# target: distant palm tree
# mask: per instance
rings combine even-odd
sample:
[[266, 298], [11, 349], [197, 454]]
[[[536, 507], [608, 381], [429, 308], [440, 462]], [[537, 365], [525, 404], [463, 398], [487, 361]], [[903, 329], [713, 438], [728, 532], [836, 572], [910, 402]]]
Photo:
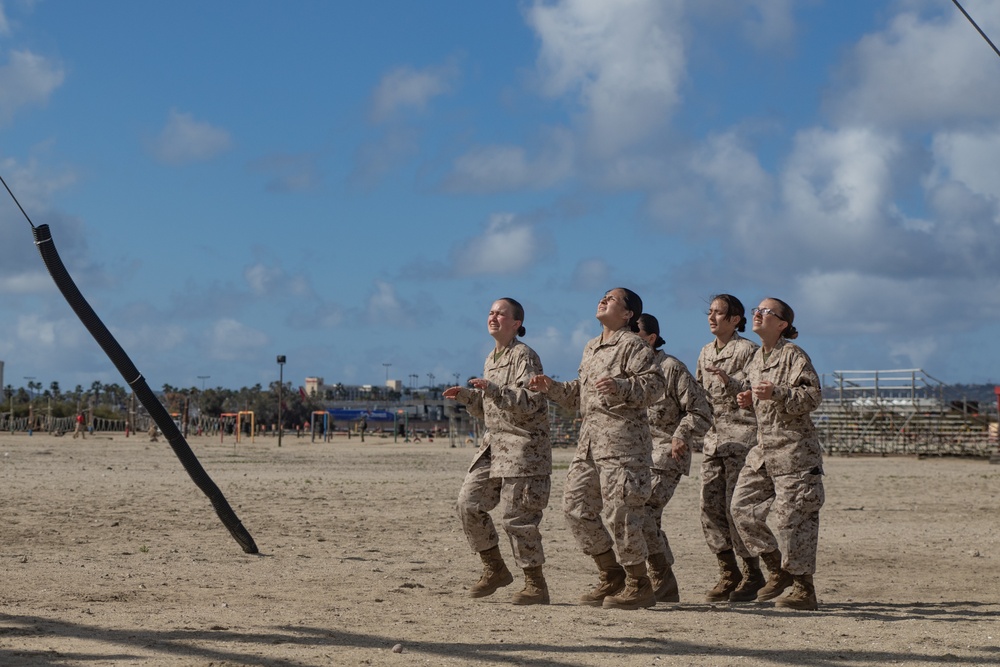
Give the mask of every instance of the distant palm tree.
[[94, 399], [99, 405], [100, 401], [100, 396], [103, 386], [103, 384], [99, 381], [94, 381], [91, 386], [91, 391]]

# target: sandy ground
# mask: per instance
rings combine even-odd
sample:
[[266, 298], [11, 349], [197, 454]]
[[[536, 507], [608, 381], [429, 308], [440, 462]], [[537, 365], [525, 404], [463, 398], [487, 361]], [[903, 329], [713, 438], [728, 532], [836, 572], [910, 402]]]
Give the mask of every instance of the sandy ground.
[[817, 581], [821, 612], [798, 612], [761, 605], [704, 604], [702, 594], [715, 583], [716, 567], [703, 542], [697, 511], [698, 479], [684, 479], [664, 518], [676, 557], [682, 602], [635, 613], [577, 606], [576, 598], [597, 580], [593, 562], [577, 550], [558, 509], [570, 450], [556, 450], [552, 500], [543, 524], [552, 606], [514, 607], [508, 600], [522, 580], [482, 601], [467, 598], [467, 587], [479, 577], [479, 559], [469, 552], [452, 507], [472, 451], [442, 442], [411, 444], [374, 438], [318, 444], [286, 437], [280, 450], [274, 438], [239, 443], [192, 437], [191, 445], [261, 549], [259, 555], [244, 555], [165, 442], [119, 436], [86, 439], [0, 434], [0, 496], [5, 515], [0, 541], [0, 665], [744, 665], [1000, 665], [1000, 467], [971, 459], [829, 458]]

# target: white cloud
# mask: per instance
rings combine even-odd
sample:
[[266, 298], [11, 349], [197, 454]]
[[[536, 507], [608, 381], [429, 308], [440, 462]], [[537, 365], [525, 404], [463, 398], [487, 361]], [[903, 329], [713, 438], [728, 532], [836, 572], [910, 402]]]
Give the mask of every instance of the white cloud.
[[267, 266], [261, 263], [257, 263], [246, 268], [244, 272], [244, 278], [254, 295], [259, 296], [274, 295], [289, 297], [308, 295], [311, 291], [308, 281], [304, 277], [289, 275], [281, 266]]
[[[939, 126], [943, 122], [970, 121], [996, 118], [1000, 103], [1000, 87], [996, 83], [999, 71], [996, 55], [964, 17], [950, 5], [946, 7], [930, 5], [926, 16], [918, 14], [919, 7], [896, 14], [885, 30], [867, 35], [858, 43], [841, 74], [840, 83], [829, 96], [829, 105], [840, 122]], [[966, 2], [967, 8], [981, 26], [1000, 26], [1000, 2]]]
[[400, 298], [392, 284], [383, 280], [374, 280], [374, 289], [368, 298], [365, 308], [365, 321], [370, 325], [383, 327], [388, 326], [396, 326], [411, 327], [415, 321], [415, 308]]
[[680, 27], [682, 3], [667, 3], [660, 0], [623, 0], [616, 2], [601, 0], [561, 0], [557, 2], [535, 2], [526, 12], [528, 22], [542, 40], [538, 62], [539, 82], [544, 93], [553, 97], [577, 94], [591, 148], [599, 155], [611, 155], [636, 144], [663, 127], [679, 99], [678, 89], [685, 72], [684, 44]]
[[451, 173], [445, 178], [444, 187], [450, 191], [497, 192], [525, 189], [546, 189], [572, 175], [575, 149], [572, 137], [564, 130], [552, 130], [541, 143], [541, 148], [532, 156], [522, 146], [506, 145], [497, 145], [478, 147], [455, 159]]
[[935, 162], [935, 169], [928, 181], [932, 184], [938, 184], [950, 180], [959, 181], [976, 193], [1000, 200], [1000, 161], [996, 160], [1000, 152], [1000, 125], [988, 128], [973, 130], [947, 130], [934, 134], [932, 142], [932, 151]]
[[225, 361], [234, 361], [255, 355], [258, 351], [269, 343], [269, 338], [265, 333], [247, 326], [236, 320], [227, 318], [215, 321], [208, 333], [207, 341], [210, 358]]
[[792, 0], [750, 0], [745, 7], [746, 17], [743, 27], [744, 35], [751, 44], [760, 49], [773, 49], [777, 45], [788, 43], [794, 35], [795, 26], [792, 14]]
[[65, 78], [65, 73], [59, 63], [27, 51], [11, 51], [8, 63], [0, 67], [0, 126], [9, 123], [20, 109], [24, 107], [45, 105], [53, 91], [61, 85]]
[[533, 264], [539, 256], [542, 245], [532, 226], [518, 220], [513, 214], [494, 214], [490, 220], [484, 233], [461, 244], [452, 251], [453, 262], [457, 274], [463, 276], [493, 274], [508, 275], [519, 273]]
[[18, 317], [17, 326], [17, 335], [18, 339], [31, 345], [37, 345], [45, 347], [53, 346], [57, 338], [56, 333], [59, 322], [52, 320], [46, 320], [35, 314]]
[[406, 66], [396, 68], [385, 74], [372, 94], [370, 117], [373, 122], [380, 124], [405, 109], [423, 110], [433, 98], [450, 91], [459, 71], [453, 63], [439, 67], [419, 70]]
[[874, 240], [875, 233], [885, 226], [889, 203], [892, 195], [891, 182], [893, 163], [902, 151], [899, 142], [891, 136], [864, 128], [847, 128], [828, 132], [815, 128], [800, 133], [796, 136], [795, 145], [781, 178], [781, 194], [790, 225], [801, 238], [818, 242], [829, 251], [845, 251]]
[[166, 125], [157, 138], [150, 143], [150, 148], [157, 159], [166, 164], [177, 165], [207, 161], [229, 150], [232, 146], [232, 141], [227, 131], [202, 121], [195, 120], [192, 114], [171, 110]]
[[145, 354], [171, 352], [182, 348], [188, 337], [188, 332], [185, 327], [164, 322], [153, 324], [143, 324], [133, 327], [115, 327], [114, 332], [115, 337], [126, 351], [131, 350]]

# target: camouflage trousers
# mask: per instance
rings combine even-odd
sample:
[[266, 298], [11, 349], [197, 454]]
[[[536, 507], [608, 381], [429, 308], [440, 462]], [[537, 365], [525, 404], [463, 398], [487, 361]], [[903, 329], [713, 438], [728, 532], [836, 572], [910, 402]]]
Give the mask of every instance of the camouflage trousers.
[[567, 472], [563, 501], [563, 510], [570, 530], [584, 554], [595, 556], [615, 548], [619, 562], [623, 565], [632, 565], [645, 562], [649, 553], [643, 531], [646, 515], [644, 506], [651, 493], [651, 474], [649, 466], [630, 458], [596, 460], [589, 456], [585, 459], [574, 458]]
[[[747, 465], [740, 474], [733, 498], [731, 510], [738, 531], [750, 553], [755, 556], [778, 549], [782, 552], [782, 568], [794, 575], [815, 574], [819, 527], [819, 512], [825, 500], [821, 468], [770, 477], [764, 468], [758, 471]], [[767, 525], [766, 521], [773, 508], [776, 536]]]
[[550, 475], [524, 477], [490, 478], [490, 458], [482, 456], [466, 476], [458, 497], [457, 512], [470, 546], [474, 552], [482, 552], [497, 546], [500, 540], [489, 512], [499, 505], [501, 509], [501, 523], [510, 541], [515, 562], [521, 568], [541, 566], [545, 561], [539, 525], [549, 500], [551, 481]]
[[705, 457], [701, 466], [702, 477], [701, 501], [700, 505], [702, 526], [707, 545], [714, 554], [732, 549], [740, 558], [748, 558], [750, 554], [739, 535], [731, 511], [732, 499], [739, 475], [745, 463], [746, 451], [741, 454], [722, 457]]
[[672, 497], [682, 476], [679, 471], [668, 471], [651, 469], [652, 487], [650, 496], [645, 505], [646, 515], [644, 525], [644, 533], [649, 555], [661, 554], [665, 556], [667, 564], [673, 565], [675, 561], [666, 535], [662, 529], [662, 516], [664, 509]]

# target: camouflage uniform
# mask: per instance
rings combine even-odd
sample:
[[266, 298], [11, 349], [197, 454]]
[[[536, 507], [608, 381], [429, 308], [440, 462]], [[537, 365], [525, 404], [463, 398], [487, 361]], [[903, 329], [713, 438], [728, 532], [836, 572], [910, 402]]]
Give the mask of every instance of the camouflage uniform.
[[[812, 575], [815, 571], [819, 526], [819, 512], [825, 499], [822, 477], [822, 451], [810, 413], [818, 407], [822, 399], [820, 381], [807, 354], [793, 343], [780, 339], [765, 362], [762, 349], [758, 349], [742, 373], [731, 379], [729, 387], [732, 394], [748, 389], [762, 380], [769, 380], [774, 386], [772, 400], [753, 401], [758, 424], [758, 442], [749, 452], [735, 490], [731, 509], [739, 534], [753, 556], [779, 549], [783, 556], [781, 568], [793, 575]], [[771, 531], [765, 522], [773, 506], [777, 537]]]
[[[567, 472], [563, 502], [563, 509], [572, 533], [585, 554], [593, 556], [603, 554], [615, 546], [620, 564], [626, 566], [645, 563], [648, 552], [643, 530], [645, 512], [643, 507], [651, 492], [652, 443], [646, 411], [664, 392], [664, 379], [659, 366], [654, 363], [654, 350], [633, 333], [622, 328], [603, 344], [600, 336], [591, 340], [585, 347], [577, 379], [569, 382], [554, 382], [548, 394], [550, 399], [570, 409], [579, 409], [582, 419], [577, 449]], [[618, 392], [611, 395], [599, 394], [594, 384], [602, 377], [615, 378]]]
[[[673, 495], [682, 475], [690, 475], [692, 440], [705, 434], [711, 424], [712, 408], [704, 391], [681, 361], [661, 350], [656, 350], [654, 361], [662, 370], [666, 384], [665, 392], [658, 402], [647, 410], [653, 443], [652, 492], [646, 503], [645, 539], [650, 554], [664, 554], [667, 564], [673, 565], [675, 561], [667, 538], [661, 528], [663, 510]], [[674, 459], [672, 455], [672, 438], [680, 438], [687, 446], [681, 460]]]
[[467, 406], [471, 415], [485, 420], [486, 432], [459, 493], [457, 510], [472, 551], [482, 552], [497, 546], [499, 539], [489, 511], [500, 505], [502, 509], [502, 525], [511, 543], [516, 564], [523, 568], [541, 566], [545, 560], [538, 526], [549, 500], [552, 464], [547, 403], [545, 396], [526, 388], [531, 377], [542, 374], [542, 364], [533, 349], [514, 338], [497, 360], [492, 350], [485, 361], [483, 378], [491, 383], [487, 389], [460, 388], [455, 400]]
[[730, 511], [733, 492], [749, 449], [757, 442], [756, 418], [752, 410], [739, 408], [733, 395], [728, 394], [724, 384], [713, 374], [706, 370], [707, 366], [719, 367], [732, 377], [744, 368], [759, 346], [735, 332], [733, 338], [719, 351], [714, 341], [704, 346], [699, 355], [695, 376], [706, 390], [713, 405], [714, 421], [704, 440], [702, 469], [701, 520], [706, 542], [713, 553], [718, 554], [731, 549], [742, 558], [749, 558], [750, 554], [739, 535]]

